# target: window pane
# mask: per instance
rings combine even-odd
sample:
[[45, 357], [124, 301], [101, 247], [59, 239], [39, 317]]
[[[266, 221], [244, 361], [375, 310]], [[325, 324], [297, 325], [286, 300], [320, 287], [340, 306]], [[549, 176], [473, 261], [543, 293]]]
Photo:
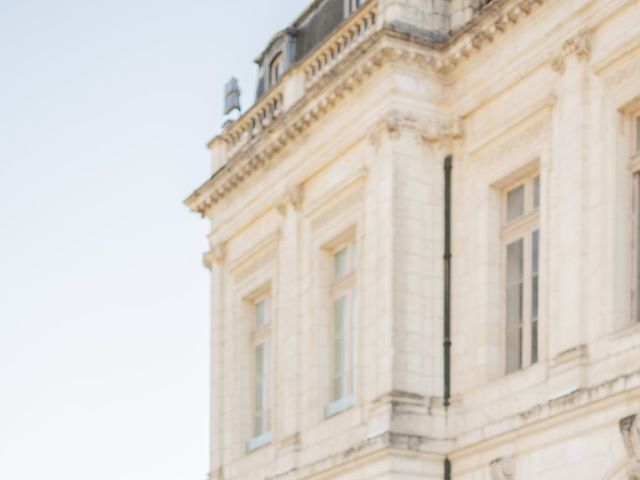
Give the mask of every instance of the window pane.
[[267, 418], [266, 412], [268, 408], [267, 401], [268, 384], [267, 379], [267, 344], [264, 342], [255, 347], [255, 382], [254, 389], [255, 395], [254, 400], [255, 404], [254, 415], [254, 435], [257, 436], [266, 432]]
[[267, 311], [267, 300], [263, 299], [256, 303], [255, 308], [255, 324], [257, 328], [264, 325], [268, 322]]
[[540, 197], [540, 177], [536, 176], [533, 181], [533, 204], [534, 208], [538, 208], [539, 207]]
[[523, 269], [524, 265], [523, 248], [523, 238], [508, 245], [507, 248], [506, 303], [506, 365], [508, 373], [517, 370], [521, 368], [522, 346], [523, 290]]
[[538, 273], [539, 267], [539, 230], [532, 233], [532, 273], [531, 296], [531, 313], [532, 331], [531, 360], [532, 364], [537, 362], [538, 358], [537, 326], [538, 318], [539, 296], [539, 287], [538, 289], [539, 277]]
[[345, 380], [346, 361], [347, 351], [346, 339], [347, 317], [347, 296], [345, 295], [334, 301], [334, 331], [333, 354], [333, 364], [334, 362], [333, 376], [334, 380], [333, 393], [334, 401], [342, 398], [346, 395]]
[[524, 214], [525, 202], [525, 189], [524, 185], [523, 185], [507, 193], [507, 221], [511, 221], [515, 219]]
[[636, 279], [636, 321], [640, 323], [640, 175], [635, 175], [636, 191], [636, 207], [635, 211], [636, 229]]
[[347, 246], [334, 255], [334, 277], [336, 280], [343, 277], [349, 273], [349, 252]]

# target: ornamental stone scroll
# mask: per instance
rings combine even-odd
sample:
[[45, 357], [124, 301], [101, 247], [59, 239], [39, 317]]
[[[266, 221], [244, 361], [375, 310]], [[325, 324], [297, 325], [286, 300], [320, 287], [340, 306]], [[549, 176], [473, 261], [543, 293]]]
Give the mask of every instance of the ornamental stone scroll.
[[515, 461], [513, 457], [505, 457], [493, 460], [490, 464], [490, 471], [492, 480], [515, 480]]
[[628, 456], [629, 460], [628, 466], [629, 480], [640, 480], [640, 415], [636, 414], [622, 419], [619, 423], [619, 427]]

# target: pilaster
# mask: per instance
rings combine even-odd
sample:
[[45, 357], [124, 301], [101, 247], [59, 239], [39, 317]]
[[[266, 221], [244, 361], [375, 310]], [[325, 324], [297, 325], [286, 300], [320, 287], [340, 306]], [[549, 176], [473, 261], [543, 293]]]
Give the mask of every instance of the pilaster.
[[549, 318], [554, 319], [553, 334], [548, 337], [551, 383], [555, 395], [562, 395], [581, 388], [585, 381], [585, 366], [588, 356], [586, 344], [587, 314], [585, 305], [589, 279], [586, 275], [586, 249], [588, 245], [588, 229], [586, 223], [587, 197], [589, 114], [590, 95], [589, 91], [590, 69], [588, 62], [591, 49], [591, 37], [589, 32], [584, 32], [566, 41], [562, 49], [552, 61], [552, 67], [559, 75], [557, 85], [557, 105], [554, 113], [552, 139], [553, 161], [549, 174], [551, 196], [549, 213], [551, 237], [547, 246], [549, 254], [548, 292], [550, 296], [549, 305]]
[[278, 424], [274, 429], [277, 436], [274, 440], [278, 449], [278, 454], [275, 467], [276, 472], [291, 471], [297, 466], [297, 453], [300, 445], [299, 436], [301, 425], [301, 390], [303, 370], [302, 346], [301, 305], [300, 299], [302, 295], [301, 280], [301, 267], [302, 259], [300, 253], [301, 215], [300, 208], [303, 201], [303, 185], [287, 185], [281, 193], [277, 206], [278, 211], [282, 217], [281, 237], [278, 256], [277, 328], [273, 330], [277, 337], [276, 386], [277, 410], [274, 420]]

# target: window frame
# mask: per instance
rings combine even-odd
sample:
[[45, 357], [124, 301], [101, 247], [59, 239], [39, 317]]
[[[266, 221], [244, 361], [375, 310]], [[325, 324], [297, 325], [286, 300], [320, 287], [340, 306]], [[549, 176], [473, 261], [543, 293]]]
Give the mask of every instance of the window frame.
[[631, 224], [632, 230], [631, 240], [632, 244], [632, 257], [633, 261], [632, 265], [631, 292], [631, 325], [640, 325], [640, 112], [636, 111], [631, 117], [630, 153], [631, 152], [629, 165], [632, 183], [632, 203], [631, 210], [632, 220]]
[[[331, 261], [329, 290], [331, 310], [330, 337], [330, 402], [325, 411], [325, 416], [330, 417], [354, 405], [355, 401], [355, 363], [356, 357], [355, 334], [355, 322], [357, 303], [356, 293], [357, 249], [355, 240], [348, 240], [340, 243], [329, 251]], [[337, 342], [336, 325], [337, 321], [336, 312], [336, 304], [341, 298], [346, 298], [345, 312], [347, 312], [343, 338], [345, 349], [343, 356], [345, 364], [342, 369], [343, 380], [342, 393], [340, 396], [336, 388], [338, 376], [336, 361], [336, 346]], [[337, 256], [345, 250], [347, 251], [347, 270], [342, 276], [337, 275]]]
[[[271, 336], [271, 295], [267, 291], [248, 300], [251, 307], [251, 337], [250, 341], [251, 349], [251, 438], [247, 443], [247, 451], [250, 452], [270, 443], [272, 439], [271, 376], [272, 341]], [[265, 350], [263, 364], [263, 376], [262, 395], [263, 409], [259, 413], [257, 407], [257, 388], [258, 384], [257, 373], [257, 350], [262, 345]], [[264, 313], [265, 319], [263, 323], [258, 323], [258, 306], [264, 301]], [[256, 427], [258, 415], [262, 415], [262, 425], [259, 431]]]
[[284, 73], [284, 56], [283, 52], [278, 52], [271, 60], [269, 64], [269, 78], [270, 86], [273, 87], [279, 83]]
[[350, 15], [357, 11], [360, 8], [366, 3], [366, 0], [345, 0], [345, 5], [346, 15]]
[[[508, 375], [525, 369], [539, 362], [540, 358], [540, 258], [541, 249], [540, 220], [541, 186], [542, 182], [539, 170], [535, 170], [528, 173], [505, 187], [502, 191], [501, 199], [502, 210], [501, 231], [502, 285], [502, 299], [503, 351], [504, 373]], [[509, 338], [508, 283], [508, 255], [509, 247], [522, 240], [522, 289], [520, 306], [519, 343], [519, 359], [517, 368], [510, 368], [509, 355]], [[510, 220], [508, 214], [509, 207], [508, 202], [509, 194], [520, 187], [524, 187], [524, 202], [523, 213]], [[537, 234], [537, 267], [534, 272], [534, 238]], [[534, 294], [534, 276], [536, 284], [536, 309], [537, 317], [533, 316]], [[534, 334], [536, 339], [536, 350], [533, 344]]]

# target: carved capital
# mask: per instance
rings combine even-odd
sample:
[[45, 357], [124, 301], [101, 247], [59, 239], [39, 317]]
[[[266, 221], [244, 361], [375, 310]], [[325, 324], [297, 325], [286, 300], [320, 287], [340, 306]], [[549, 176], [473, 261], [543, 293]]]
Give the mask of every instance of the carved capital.
[[203, 255], [203, 262], [206, 268], [212, 269], [214, 265], [224, 263], [226, 256], [226, 243], [219, 243], [212, 246], [210, 250]]
[[515, 460], [511, 457], [506, 457], [504, 458], [500, 458], [493, 460], [490, 464], [490, 468], [491, 476], [492, 480], [511, 480], [515, 479]]
[[393, 110], [377, 121], [369, 130], [369, 140], [372, 145], [377, 146], [379, 143], [382, 135], [386, 134], [390, 139], [395, 140], [399, 138], [402, 130], [416, 130], [416, 119], [410, 114]]
[[629, 458], [628, 471], [631, 479], [634, 480], [640, 479], [640, 415], [633, 415], [622, 419], [619, 423], [620, 430], [627, 453]]
[[296, 184], [294, 185], [290, 185], [285, 188], [278, 203], [277, 208], [278, 212], [282, 215], [285, 216], [289, 205], [297, 209], [302, 205], [304, 194], [303, 188], [301, 184]]
[[583, 30], [573, 37], [572, 37], [565, 41], [561, 49], [551, 58], [551, 66], [553, 70], [559, 73], [563, 73], [566, 69], [566, 59], [575, 53], [578, 60], [583, 62], [588, 60], [592, 51], [592, 42], [593, 32], [590, 30]]

